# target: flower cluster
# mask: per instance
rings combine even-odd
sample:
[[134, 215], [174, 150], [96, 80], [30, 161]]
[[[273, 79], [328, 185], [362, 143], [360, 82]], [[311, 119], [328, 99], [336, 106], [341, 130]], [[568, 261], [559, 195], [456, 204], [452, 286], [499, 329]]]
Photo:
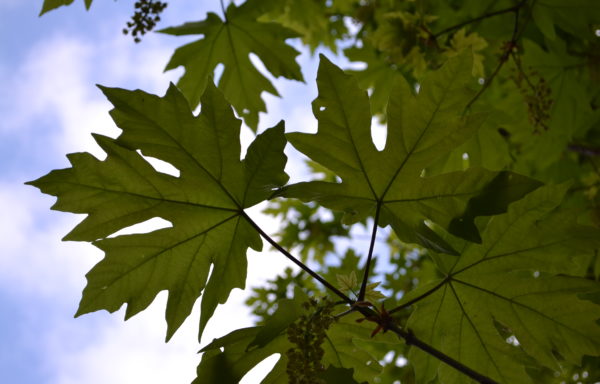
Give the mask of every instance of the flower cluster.
[[325, 339], [327, 330], [335, 320], [332, 314], [333, 306], [331, 302], [325, 300], [320, 303], [316, 300], [312, 299], [302, 304], [307, 312], [303, 315], [294, 323], [289, 326], [287, 330], [287, 336], [289, 341], [295, 345], [286, 352], [288, 360], [287, 371], [290, 384], [326, 384], [318, 375], [325, 370], [322, 361], [324, 351], [321, 346]]
[[538, 71], [531, 68], [531, 66], [527, 72], [522, 68], [520, 60], [517, 55], [513, 55], [517, 70], [513, 73], [512, 78], [524, 99], [527, 105], [529, 120], [537, 133], [541, 130], [546, 131], [548, 128], [548, 122], [550, 119], [550, 114], [553, 103], [551, 88], [546, 80]]

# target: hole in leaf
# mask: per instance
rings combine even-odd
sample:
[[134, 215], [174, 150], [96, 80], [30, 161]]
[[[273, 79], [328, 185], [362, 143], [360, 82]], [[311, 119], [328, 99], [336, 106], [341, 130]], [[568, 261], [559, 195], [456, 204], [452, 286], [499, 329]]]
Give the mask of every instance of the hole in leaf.
[[517, 338], [513, 335], [510, 335], [505, 341], [509, 344], [513, 345], [514, 346], [519, 346], [520, 344]]
[[468, 152], [467, 154], [466, 152], [462, 154], [462, 166], [463, 170], [465, 170], [470, 167], [469, 166], [470, 164]]
[[143, 234], [165, 228], [171, 228], [172, 226], [171, 222], [158, 217], [155, 217], [140, 223], [138, 223], [122, 229], [107, 237], [112, 238], [123, 235], [138, 234]]
[[407, 365], [408, 361], [405, 357], [401, 356], [397, 358], [395, 364], [399, 367], [403, 367]]
[[480, 85], [484, 85], [485, 84], [485, 80], [484, 78], [480, 78], [479, 77], [478, 82]]
[[325, 111], [326, 109], [326, 107], [324, 106], [320, 106], [319, 109], [321, 111]]
[[395, 354], [395, 352], [393, 351], [389, 351], [384, 356], [381, 362], [383, 366], [383, 364], [387, 364], [391, 362], [392, 361]]
[[371, 134], [372, 140], [376, 148], [381, 152], [385, 147], [387, 136], [387, 125], [382, 124], [378, 122], [378, 121], [375, 117], [371, 122]]
[[152, 157], [143, 155], [141, 151], [137, 150], [138, 154], [140, 154], [157, 172], [169, 175], [176, 177], [180, 177], [180, 170], [175, 167], [171, 164], [165, 161]]

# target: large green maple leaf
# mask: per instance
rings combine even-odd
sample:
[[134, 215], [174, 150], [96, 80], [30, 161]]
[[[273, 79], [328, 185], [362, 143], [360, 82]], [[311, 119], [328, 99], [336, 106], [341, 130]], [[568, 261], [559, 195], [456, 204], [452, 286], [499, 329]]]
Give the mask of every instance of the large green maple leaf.
[[[493, 217], [484, 232], [482, 245], [465, 242], [460, 257], [445, 255], [436, 257], [438, 267], [446, 277], [428, 284], [407, 295], [403, 300], [404, 305], [415, 303], [416, 307], [406, 325], [417, 337], [476, 371], [502, 383], [529, 383], [533, 381], [527, 374], [526, 365], [535, 366], [535, 362], [560, 371], [560, 358], [579, 366], [583, 355], [600, 355], [600, 305], [582, 299], [582, 295], [600, 292], [600, 285], [593, 280], [565, 275], [578, 269], [578, 264], [588, 265], [590, 252], [600, 245], [600, 235], [597, 229], [578, 225], [572, 212], [555, 210], [567, 188], [561, 187], [543, 187], [510, 206], [508, 213]], [[419, 350], [412, 348], [408, 358], [415, 367], [418, 382], [428, 382], [436, 376], [444, 383], [465, 383], [465, 376]]]
[[378, 151], [371, 138], [371, 116], [367, 93], [358, 87], [356, 81], [322, 56], [317, 79], [319, 95], [313, 103], [313, 111], [319, 122], [317, 134], [293, 133], [287, 135], [289, 141], [302, 152], [341, 177], [341, 183], [317, 181], [295, 184], [285, 188], [282, 192], [284, 196], [317, 201], [325, 207], [346, 211], [345, 222], [356, 222], [370, 215], [375, 216], [380, 225], [391, 224], [401, 239], [445, 252], [456, 252], [424, 223], [427, 219], [463, 238], [479, 241], [479, 235], [474, 223], [475, 216], [502, 213], [510, 202], [518, 199], [539, 186], [539, 182], [508, 172], [493, 172], [478, 168], [426, 178], [421, 176], [423, 170], [434, 161], [468, 139], [479, 127], [484, 119], [482, 115], [463, 115], [462, 112], [474, 93], [467, 85], [473, 81], [470, 68], [471, 58], [465, 54], [449, 61], [439, 70], [432, 73], [422, 82], [417, 95], [400, 75], [392, 90], [387, 111], [388, 132], [385, 150]]
[[[87, 275], [88, 282], [76, 315], [103, 309], [114, 312], [127, 302], [126, 319], [144, 310], [161, 290], [169, 290], [166, 314], [168, 340], [188, 315], [197, 297], [203, 292], [201, 308], [200, 334], [218, 304], [225, 302], [234, 287], [244, 288], [247, 267], [246, 252], [249, 247], [260, 251], [262, 245], [261, 238], [243, 209], [269, 198], [273, 189], [286, 183], [288, 177], [283, 170], [286, 160], [283, 150], [285, 143], [283, 123], [260, 134], [249, 147], [245, 159], [240, 161], [240, 123], [219, 91], [210, 83], [202, 98], [202, 110], [200, 116], [194, 116], [187, 101], [175, 86], [171, 85], [164, 98], [142, 92], [101, 87], [115, 107], [110, 114], [123, 132], [117, 139], [96, 135], [95, 139], [108, 155], [102, 162], [86, 152], [68, 155], [72, 168], [54, 171], [31, 183], [45, 193], [59, 197], [52, 209], [87, 214], [86, 218], [66, 236], [66, 240], [92, 241], [107, 254]], [[106, 237], [119, 230], [158, 216], [171, 222], [173, 226], [149, 233]], [[180, 171], [179, 177], [157, 172], [138, 152], [168, 162]]]
[[279, 96], [277, 91], [269, 80], [258, 71], [250, 59], [250, 54], [254, 53], [262, 62], [267, 70], [274, 76], [303, 81], [299, 65], [295, 61], [295, 57], [300, 53], [284, 42], [289, 38], [298, 37], [297, 33], [276, 23], [256, 21], [259, 14], [248, 4], [237, 7], [232, 3], [227, 9], [224, 20], [214, 13], [209, 13], [204, 21], [186, 23], [180, 26], [165, 29], [160, 32], [175, 35], [204, 35], [201, 39], [178, 48], [167, 65], [166, 71], [183, 65], [186, 71], [177, 84], [193, 106], [197, 105], [207, 83], [212, 76], [217, 65], [221, 63], [224, 67], [218, 84], [227, 99], [244, 119], [247, 125], [256, 130], [258, 119], [258, 113], [266, 111], [264, 101], [260, 98], [263, 91]]

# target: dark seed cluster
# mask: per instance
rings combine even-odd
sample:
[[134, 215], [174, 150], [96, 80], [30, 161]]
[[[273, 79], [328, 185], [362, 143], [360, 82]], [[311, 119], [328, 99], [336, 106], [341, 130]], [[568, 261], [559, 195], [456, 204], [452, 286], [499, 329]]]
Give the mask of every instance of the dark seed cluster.
[[127, 27], [123, 29], [123, 33], [128, 35], [130, 32], [137, 44], [141, 41], [141, 36], [153, 29], [160, 20], [160, 15], [167, 6], [168, 3], [157, 0], [139, 0], [134, 4], [135, 12], [131, 19], [131, 21], [127, 22]]
[[541, 130], [546, 131], [548, 128], [548, 123], [553, 102], [551, 89], [545, 78], [536, 70], [530, 67], [527, 72], [522, 68], [521, 63], [517, 55], [513, 55], [516, 65], [516, 71], [513, 72], [512, 78], [524, 99], [528, 108], [529, 121], [533, 125], [536, 132]]
[[287, 372], [290, 384], [325, 384], [325, 381], [318, 377], [320, 373], [324, 371], [324, 367], [322, 361], [324, 351], [321, 346], [324, 341], [326, 336], [326, 332], [335, 319], [331, 314], [333, 309], [332, 303], [325, 301], [320, 303], [316, 300], [312, 299], [302, 304], [308, 313], [302, 316], [294, 323], [289, 326], [287, 330], [288, 340], [295, 345], [286, 352], [288, 359]]

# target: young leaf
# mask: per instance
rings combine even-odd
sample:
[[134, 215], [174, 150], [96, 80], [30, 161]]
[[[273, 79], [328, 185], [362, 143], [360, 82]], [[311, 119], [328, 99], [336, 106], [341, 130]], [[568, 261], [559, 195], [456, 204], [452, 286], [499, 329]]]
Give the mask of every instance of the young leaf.
[[257, 22], [255, 12], [248, 6], [236, 7], [233, 3], [226, 10], [225, 20], [221, 20], [216, 14], [210, 12], [204, 21], [189, 23], [165, 29], [160, 32], [175, 35], [204, 35], [201, 39], [178, 48], [167, 65], [167, 71], [184, 65], [186, 71], [177, 84], [193, 106], [197, 105], [209, 79], [213, 74], [216, 66], [222, 62], [224, 68], [218, 87], [248, 125], [255, 131], [258, 123], [258, 113], [266, 111], [261, 95], [264, 90], [279, 97], [277, 91], [268, 79], [257, 70], [250, 60], [250, 53], [256, 54], [270, 73], [276, 77], [282, 76], [288, 79], [304, 81], [299, 67], [294, 58], [300, 53], [285, 43], [286, 39], [298, 36], [295, 32], [275, 23]]
[[374, 289], [381, 284], [379, 283], [381, 282], [376, 282], [374, 283], [368, 284], [366, 287], [365, 296], [365, 300], [368, 301], [372, 303], [376, 303], [380, 301], [381, 299], [385, 299], [386, 297], [381, 291]]
[[338, 274], [336, 275], [338, 286], [339, 286], [341, 290], [345, 292], [354, 290], [357, 287], [358, 283], [357, 277], [355, 272], [354, 270], [348, 274], [346, 275], [342, 274]]
[[[329, 208], [346, 211], [345, 222], [357, 222], [381, 209], [381, 225], [391, 224], [402, 240], [449, 253], [457, 253], [425, 224], [425, 220], [430, 220], [458, 236], [474, 241], [479, 241], [479, 234], [473, 222], [474, 217], [504, 212], [508, 204], [540, 186], [539, 182], [508, 172], [492, 172], [478, 168], [426, 178], [420, 177], [422, 170], [471, 136], [483, 122], [482, 115], [461, 115], [473, 94], [466, 85], [471, 81], [471, 56], [463, 55], [448, 61], [443, 68], [431, 74], [421, 85], [419, 94], [415, 95], [401, 76], [393, 88], [388, 107], [388, 136], [385, 149], [379, 152], [371, 140], [369, 102], [366, 92], [360, 90], [354, 80], [322, 56], [317, 79], [319, 96], [313, 103], [313, 112], [320, 122], [317, 134], [289, 133], [288, 140], [299, 150], [341, 177], [342, 183], [315, 181], [291, 185], [283, 190], [282, 195], [308, 200], [314, 200]], [[468, 204], [484, 192], [489, 194], [488, 206]], [[492, 187], [496, 193], [487, 193]], [[461, 223], [452, 225], [457, 219]]]
[[[575, 217], [571, 213], [553, 210], [561, 200], [566, 188], [544, 187], [534, 192], [512, 206], [507, 213], [493, 218], [483, 234], [483, 243], [479, 245], [468, 243], [460, 256], [452, 263], [439, 265], [447, 277], [430, 285], [429, 289], [408, 295], [402, 302], [418, 300], [407, 326], [417, 337], [478, 372], [502, 383], [527, 383], [532, 381], [526, 373], [523, 359], [519, 359], [518, 350], [505, 339], [498, 330], [499, 326], [508, 331], [523, 351], [544, 366], [559, 370], [557, 356], [577, 366], [583, 355], [600, 355], [600, 328], [596, 322], [600, 317], [600, 306], [580, 298], [582, 294], [599, 291], [600, 287], [593, 281], [582, 278], [553, 275], [559, 273], [569, 273], [578, 262], [588, 262], [587, 254], [600, 245], [600, 237], [596, 229], [577, 225]], [[465, 376], [416, 349], [412, 349], [408, 359], [416, 365], [417, 382], [426, 382], [437, 374], [443, 383], [461, 383]]]
[[[234, 287], [244, 287], [246, 275], [246, 251], [249, 246], [260, 251], [263, 242], [242, 210], [270, 197], [273, 189], [285, 184], [288, 178], [283, 170], [286, 160], [283, 150], [285, 143], [283, 122], [259, 135], [249, 147], [245, 160], [240, 161], [239, 122], [234, 116], [231, 108], [214, 86], [209, 85], [202, 98], [202, 113], [194, 117], [184, 96], [172, 84], [163, 98], [142, 92], [100, 87], [114, 106], [111, 115], [123, 132], [117, 139], [96, 135], [95, 139], [108, 155], [103, 162], [86, 153], [69, 154], [72, 168], [54, 171], [30, 184], [40, 188], [42, 192], [59, 197], [53, 209], [77, 213], [87, 213], [87, 217], [66, 236], [66, 240], [91, 241], [105, 252], [105, 257], [87, 275], [88, 281], [76, 316], [102, 309], [114, 312], [127, 302], [126, 319], [145, 309], [162, 289], [169, 291], [166, 314], [168, 340], [189, 314], [196, 299], [203, 292], [201, 309], [200, 334], [218, 304], [225, 302]], [[148, 233], [105, 238], [121, 229], [147, 220], [157, 216], [171, 222], [173, 226]], [[138, 152], [168, 162], [180, 171], [180, 177], [175, 177], [155, 171], [145, 159]]]

